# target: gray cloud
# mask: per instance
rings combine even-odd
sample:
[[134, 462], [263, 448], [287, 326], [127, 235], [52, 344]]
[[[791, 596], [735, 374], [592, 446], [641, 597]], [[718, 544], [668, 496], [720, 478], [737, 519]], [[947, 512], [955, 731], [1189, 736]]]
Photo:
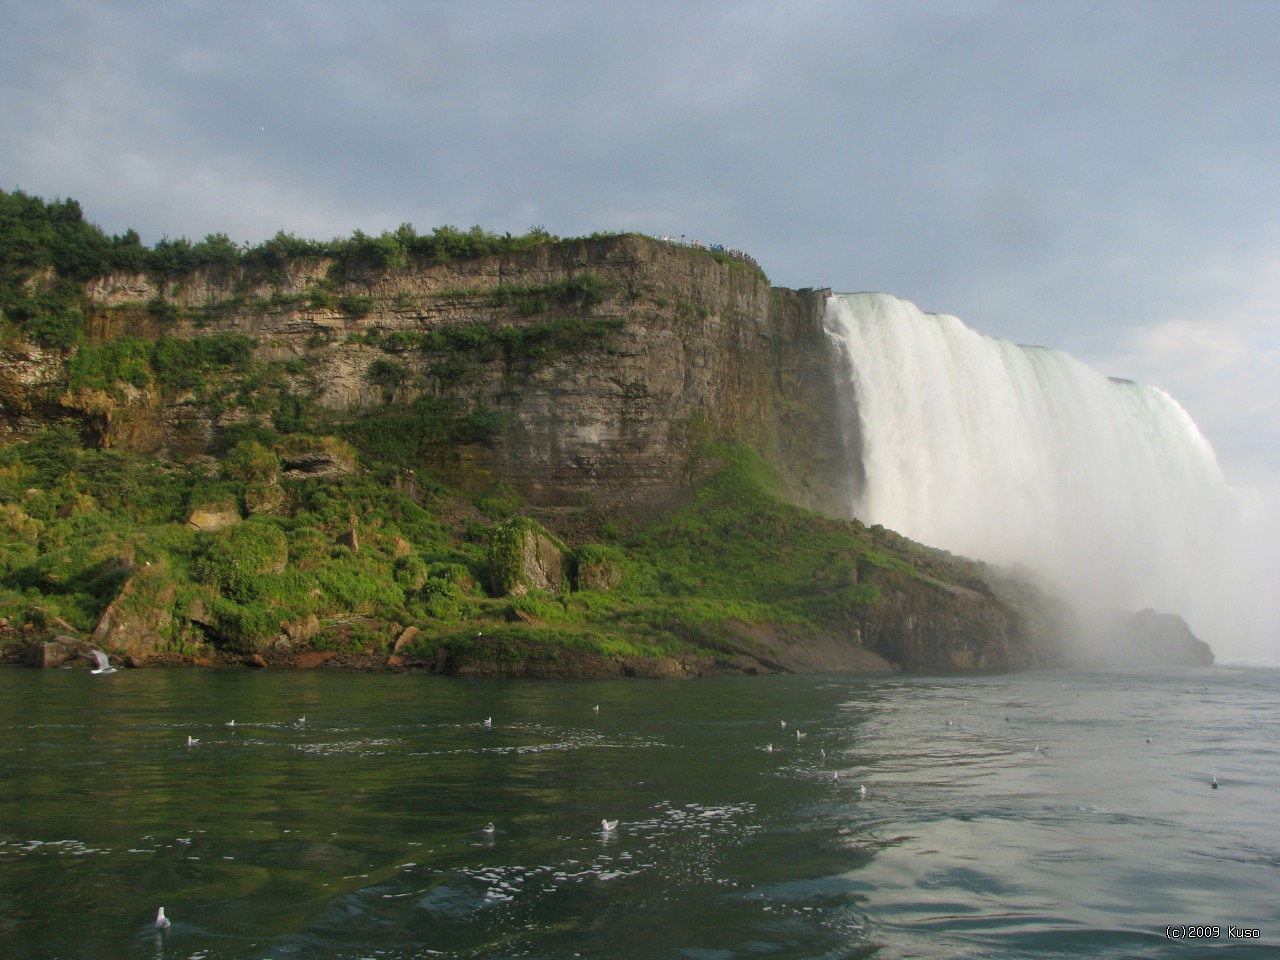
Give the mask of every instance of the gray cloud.
[[73, 196], [109, 232], [136, 226], [147, 240], [220, 231], [253, 242], [284, 228], [311, 237], [446, 223], [520, 232], [535, 223], [562, 234], [618, 229], [685, 234], [749, 249], [779, 284], [890, 291], [995, 335], [1062, 347], [1116, 375], [1147, 376], [1197, 395], [1191, 407], [1222, 451], [1280, 476], [1280, 414], [1266, 402], [1248, 404], [1248, 422], [1233, 423], [1229, 411], [1242, 403], [1234, 387], [1202, 397], [1186, 357], [1215, 336], [1246, 347], [1213, 376], [1223, 383], [1266, 383], [1248, 339], [1274, 335], [1277, 317], [1263, 303], [1280, 257], [1276, 168], [1280, 153], [1280, 8], [1267, 2], [985, 3], [656, 3], [628, 6], [580, 2], [446, 4], [414, 2], [138, 3], [0, 2], [0, 167], [6, 185], [46, 196]]

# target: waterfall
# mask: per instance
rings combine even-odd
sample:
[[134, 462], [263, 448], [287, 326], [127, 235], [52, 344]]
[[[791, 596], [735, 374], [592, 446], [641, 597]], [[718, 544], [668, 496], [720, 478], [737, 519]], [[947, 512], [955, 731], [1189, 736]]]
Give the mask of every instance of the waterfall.
[[[1104, 376], [1062, 351], [1018, 345], [978, 334], [952, 316], [925, 314], [909, 303], [883, 294], [845, 294], [829, 299], [825, 319], [826, 330], [844, 347], [851, 387], [850, 446], [856, 459], [850, 511], [867, 523], [879, 523], [918, 541], [1006, 568], [1027, 568], [1046, 585], [1084, 611], [1149, 608], [1179, 614], [1222, 655], [1277, 658], [1276, 547], [1257, 529], [1259, 504], [1248, 505], [1224, 480], [1212, 448], [1187, 413], [1163, 390]], [[1275, 512], [1263, 522], [1276, 530]]]

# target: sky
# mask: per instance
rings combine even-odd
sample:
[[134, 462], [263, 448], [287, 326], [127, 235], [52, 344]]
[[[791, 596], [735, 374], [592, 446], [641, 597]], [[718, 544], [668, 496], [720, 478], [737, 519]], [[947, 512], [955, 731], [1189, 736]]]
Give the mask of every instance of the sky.
[[778, 286], [889, 292], [993, 336], [1065, 349], [1105, 373], [1166, 388], [1199, 422], [1233, 484], [1280, 488], [1280, 2], [1257, 0], [877, 2], [709, 2], [334, 0], [0, 1], [0, 188], [75, 200], [109, 234], [135, 227], [145, 242], [218, 233], [257, 244], [281, 229], [311, 239], [443, 224], [517, 233], [536, 225], [563, 236], [622, 230], [685, 236], [747, 250]]

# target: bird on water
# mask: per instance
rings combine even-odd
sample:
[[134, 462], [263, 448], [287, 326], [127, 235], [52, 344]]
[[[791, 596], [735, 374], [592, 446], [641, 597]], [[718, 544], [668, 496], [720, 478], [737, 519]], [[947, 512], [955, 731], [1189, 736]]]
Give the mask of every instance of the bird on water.
[[162, 905], [158, 910], [154, 925], [157, 930], [168, 930], [171, 925], [171, 920], [165, 916], [165, 909]]
[[619, 821], [615, 819], [611, 821], [606, 819], [601, 819], [601, 827], [603, 832], [608, 833], [613, 832], [617, 828]]

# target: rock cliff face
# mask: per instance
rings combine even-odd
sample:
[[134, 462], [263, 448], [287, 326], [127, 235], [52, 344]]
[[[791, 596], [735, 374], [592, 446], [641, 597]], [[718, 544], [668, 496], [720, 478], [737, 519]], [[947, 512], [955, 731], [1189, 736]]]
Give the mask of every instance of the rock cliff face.
[[[100, 337], [187, 338], [239, 333], [254, 338], [254, 359], [273, 364], [274, 389], [334, 415], [371, 414], [410, 406], [424, 397], [457, 410], [483, 413], [496, 430], [477, 442], [451, 442], [423, 452], [432, 468], [453, 484], [476, 490], [501, 479], [538, 507], [645, 508], [670, 503], [701, 469], [691, 455], [698, 440], [731, 438], [749, 443], [777, 469], [792, 499], [816, 510], [840, 509], [846, 473], [837, 418], [833, 354], [820, 322], [827, 291], [776, 289], [746, 265], [646, 238], [621, 236], [554, 244], [521, 253], [389, 269], [349, 262], [337, 278], [330, 260], [297, 260], [274, 272], [244, 267], [208, 269], [159, 285], [145, 276], [105, 276], [91, 285], [90, 331]], [[14, 432], [55, 412], [76, 418], [104, 445], [149, 453], [192, 455], [207, 451], [230, 425], [268, 418], [247, 395], [225, 387], [216, 399], [194, 392], [122, 383], [114, 391], [68, 387], [56, 356], [30, 355], [0, 363], [7, 429]], [[558, 336], [554, 349], [510, 349], [520, 337]], [[432, 336], [451, 331], [448, 349], [432, 349]]]

